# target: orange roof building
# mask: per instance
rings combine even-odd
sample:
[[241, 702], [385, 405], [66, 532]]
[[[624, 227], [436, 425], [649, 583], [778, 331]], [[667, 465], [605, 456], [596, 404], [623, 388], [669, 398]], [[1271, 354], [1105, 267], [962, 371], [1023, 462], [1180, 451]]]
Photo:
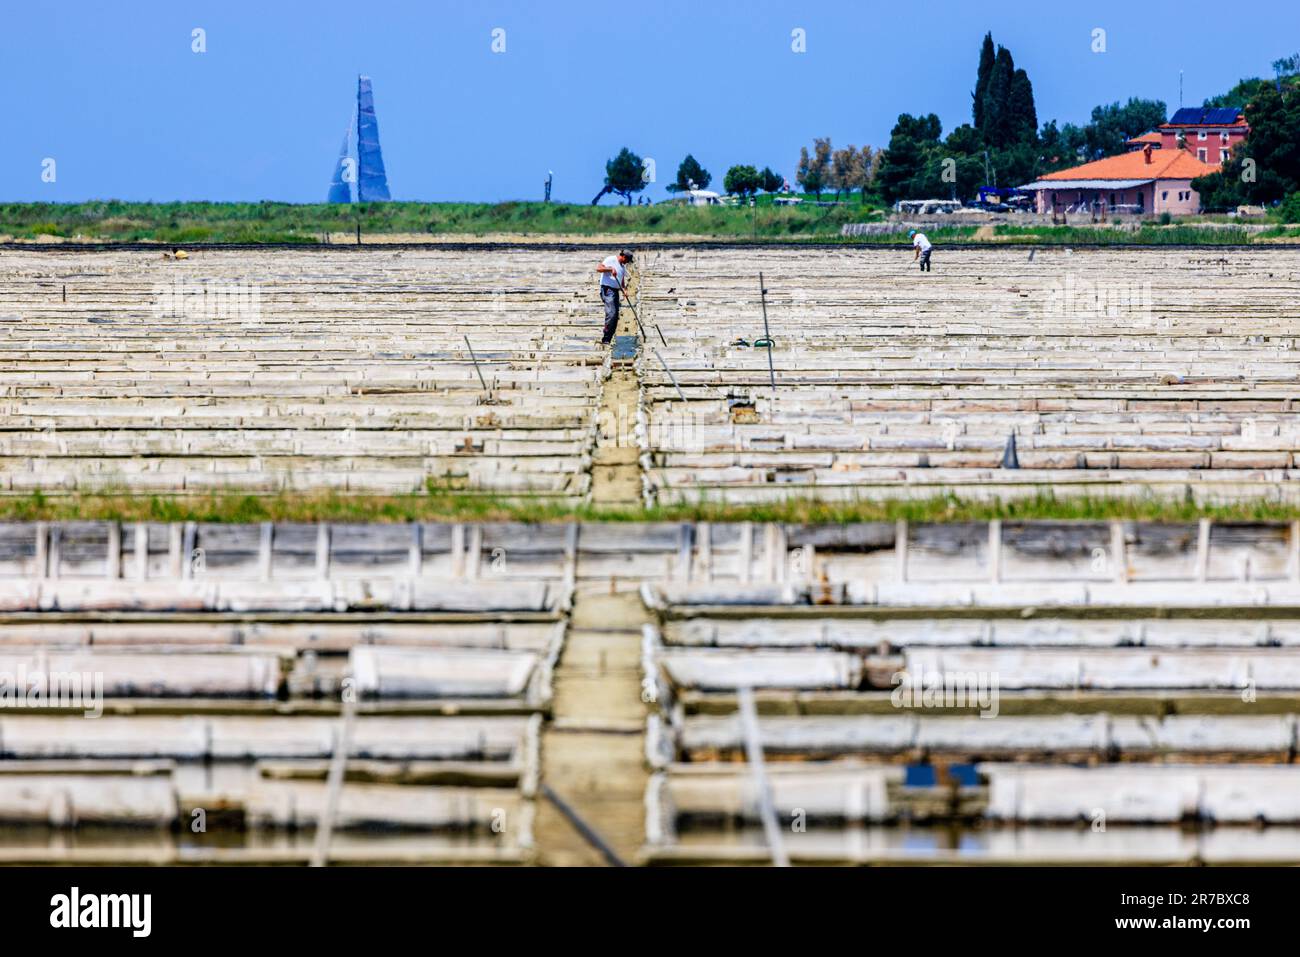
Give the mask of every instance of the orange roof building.
[[1165, 213], [1192, 214], [1200, 212], [1200, 196], [1190, 187], [1193, 179], [1216, 172], [1218, 167], [1201, 161], [1187, 150], [1165, 148], [1157, 149], [1148, 142], [1142, 149], [1098, 160], [1048, 174], [1020, 189], [1036, 194], [1037, 212], [1085, 212], [1105, 215], [1112, 212], [1148, 215]]
[[1141, 150], [1146, 144], [1151, 144], [1155, 150], [1163, 147], [1163, 137], [1161, 133], [1153, 130], [1125, 141], [1125, 145], [1131, 150]]
[[1158, 127], [1164, 149], [1178, 148], [1180, 139], [1183, 146], [1203, 162], [1224, 163], [1249, 134], [1250, 127], [1241, 108], [1231, 106], [1219, 108], [1190, 107], [1179, 109], [1168, 121]]

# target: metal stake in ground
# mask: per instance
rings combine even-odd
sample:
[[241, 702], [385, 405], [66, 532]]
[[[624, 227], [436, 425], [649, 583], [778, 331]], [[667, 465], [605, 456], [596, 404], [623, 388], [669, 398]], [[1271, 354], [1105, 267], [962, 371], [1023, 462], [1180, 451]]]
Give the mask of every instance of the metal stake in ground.
[[317, 824], [316, 838], [310, 863], [314, 867], [325, 866], [328, 862], [333, 827], [337, 812], [340, 794], [344, 782], [346, 766], [356, 713], [355, 692], [344, 695], [340, 720], [334, 735], [334, 748], [327, 774], [326, 801], [325, 807]]
[[763, 749], [760, 735], [753, 689], [747, 685], [737, 688], [737, 704], [743, 732], [747, 761], [750, 766], [759, 804], [759, 812], [773, 865], [779, 867], [790, 867], [789, 858], [785, 850], [773, 796], [766, 776]]
[[[620, 284], [619, 288], [623, 293], [625, 300], [635, 319], [643, 340], [648, 340], [644, 327], [625, 287]], [[666, 347], [666, 342], [661, 331], [656, 324], [656, 329], [662, 342]]]
[[682, 391], [674, 374], [662, 356], [656, 348], [652, 350], [663, 366], [676, 390], [680, 398], [683, 402], [688, 401]]
[[773, 359], [772, 357], [773, 341], [770, 335], [766, 305], [766, 290], [762, 272], [760, 272], [760, 288], [766, 345], [769, 367], [769, 374], [773, 400], [776, 394]]
[[485, 392], [490, 392], [487, 386], [478, 363], [476, 356], [467, 335], [462, 335], [465, 341], [475, 368], [483, 388]]

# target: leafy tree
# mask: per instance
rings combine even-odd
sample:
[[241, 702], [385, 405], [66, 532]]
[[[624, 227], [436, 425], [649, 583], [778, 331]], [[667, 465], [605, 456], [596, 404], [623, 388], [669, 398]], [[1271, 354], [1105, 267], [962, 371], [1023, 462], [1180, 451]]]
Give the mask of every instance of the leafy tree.
[[645, 188], [642, 158], [624, 146], [617, 156], [607, 162], [606, 169], [605, 185], [593, 200], [591, 205], [596, 205], [603, 196], [612, 192], [624, 197], [627, 205], [632, 205], [632, 194]]
[[737, 165], [729, 168], [724, 178], [724, 188], [728, 194], [735, 194], [744, 197], [754, 194], [761, 188], [762, 181], [759, 172], [751, 165]]
[[944, 141], [944, 145], [949, 153], [962, 154], [982, 154], [983, 144], [977, 130], [969, 124], [964, 124], [951, 131]]
[[[939, 163], [939, 180], [927, 194], [931, 196], [946, 196], [966, 200], [974, 197], [980, 185], [984, 184], [984, 148], [978, 132], [969, 124], [964, 124], [951, 131], [944, 141]], [[952, 168], [956, 179], [943, 179], [943, 160], [953, 160]]]
[[815, 161], [819, 167], [824, 171], [830, 168], [832, 156], [832, 148], [830, 136], [829, 137], [814, 138], [814, 155]]
[[973, 126], [988, 147], [999, 149], [1013, 144], [1031, 142], [1036, 139], [1038, 125], [1032, 85], [1026, 72], [1015, 67], [1013, 56], [1007, 47], [998, 46], [995, 51], [991, 34], [986, 34], [981, 51], [973, 100]]
[[691, 188], [690, 184], [694, 182], [694, 188], [702, 190], [707, 188], [711, 181], [711, 175], [692, 155], [688, 154], [678, 167], [675, 182], [667, 188], [671, 191], [685, 191]]
[[784, 184], [784, 180], [782, 176], [765, 166], [759, 174], [760, 184], [759, 188], [768, 193], [774, 193], [780, 191]]
[[1086, 149], [1086, 137], [1083, 129], [1071, 123], [1066, 123], [1058, 129], [1057, 122], [1053, 120], [1043, 126], [1039, 135], [1039, 151], [1043, 161], [1043, 172], [1049, 172], [1077, 165], [1083, 160]]
[[1243, 78], [1226, 93], [1204, 99], [1203, 106], [1208, 108], [1219, 107], [1243, 107], [1257, 97], [1266, 86], [1277, 90], [1280, 86], [1282, 93], [1300, 92], [1300, 70], [1291, 69], [1291, 64], [1295, 57], [1289, 57], [1274, 61], [1273, 66], [1276, 74], [1274, 78]]
[[832, 177], [831, 186], [835, 189], [837, 201], [842, 190], [850, 194], [855, 190], [865, 190], [868, 184], [868, 172], [873, 154], [869, 146], [860, 151], [851, 143], [848, 147], [833, 151], [831, 159]]
[[831, 175], [831, 158], [832, 152], [830, 138], [814, 138], [814, 149], [811, 158], [806, 147], [801, 149], [799, 163], [796, 174], [796, 180], [806, 192], [815, 193], [820, 201], [822, 192], [828, 186]]
[[1193, 181], [1192, 187], [1201, 194], [1202, 204], [1208, 208], [1229, 208], [1244, 203], [1268, 203], [1279, 200], [1300, 189], [1300, 96], [1280, 96], [1274, 86], [1265, 85], [1244, 109], [1251, 130], [1244, 142], [1236, 148], [1221, 170]]
[[978, 66], [976, 86], [972, 94], [973, 125], [976, 130], [982, 129], [984, 121], [984, 99], [995, 60], [995, 52], [991, 32], [986, 34], [983, 42]]
[[1210, 108], [1241, 107], [1255, 98], [1264, 87], [1273, 85], [1273, 81], [1257, 78], [1243, 78], [1237, 84], [1224, 94], [1206, 98], [1203, 102], [1203, 107]]
[[805, 192], [816, 192], [819, 197], [823, 185], [820, 173], [815, 167], [813, 161], [810, 157], [807, 147], [801, 147], [799, 159], [796, 170], [796, 181]]
[[1299, 53], [1273, 61], [1272, 66], [1278, 77], [1288, 77], [1295, 76], [1300, 73], [1300, 53]]
[[865, 171], [864, 186], [861, 197], [864, 203], [868, 192], [873, 189], [884, 152], [883, 150], [876, 150], [868, 146], [863, 146], [861, 152]]
[[1163, 102], [1132, 98], [1126, 103], [1097, 106], [1087, 126], [1051, 121], [1040, 128], [1033, 88], [1026, 70], [1016, 68], [1011, 51], [995, 44], [990, 33], [982, 41], [972, 106], [973, 123], [955, 128], [941, 144], [938, 117], [901, 114], [891, 134], [889, 146], [876, 158], [874, 174], [867, 177], [884, 201], [951, 196], [965, 200], [973, 197], [981, 184], [1017, 186], [1053, 171], [1126, 150], [1125, 141], [1164, 122], [1166, 110]]
[[1093, 159], [1122, 154], [1127, 151], [1126, 140], [1155, 128], [1166, 121], [1167, 106], [1163, 101], [1131, 98], [1124, 105], [1117, 102], [1107, 105], [1099, 105], [1092, 110], [1091, 121], [1084, 129], [1086, 158]]
[[1013, 75], [1010, 85], [1004, 119], [1010, 142], [1017, 143], [1033, 142], [1036, 138], [1038, 125], [1032, 85], [1025, 70], [1017, 69]]
[[937, 115], [931, 114], [921, 118], [907, 114], [900, 114], [891, 134], [890, 143], [880, 160], [875, 179], [875, 184], [883, 199], [891, 203], [898, 199], [916, 197], [924, 186], [927, 170], [938, 165], [942, 148], [939, 140], [941, 125]]
[[1010, 51], [1004, 47], [999, 46], [984, 95], [983, 125], [979, 128], [987, 145], [998, 148], [1013, 141], [1013, 124], [1009, 109], [1009, 100], [1015, 72], [1014, 62]]
[[1278, 215], [1282, 223], [1293, 224], [1300, 223], [1300, 191], [1291, 194], [1284, 203], [1282, 203], [1278, 210]]

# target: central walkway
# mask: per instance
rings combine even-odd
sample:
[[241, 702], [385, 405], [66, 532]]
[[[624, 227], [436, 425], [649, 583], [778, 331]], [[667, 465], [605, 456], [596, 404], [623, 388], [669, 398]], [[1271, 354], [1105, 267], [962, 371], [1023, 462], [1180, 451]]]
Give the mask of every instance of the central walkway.
[[[542, 780], [624, 863], [633, 864], [644, 839], [644, 799], [648, 778], [644, 757], [645, 706], [640, 701], [640, 662], [641, 628], [651, 619], [635, 591], [615, 591], [612, 581], [608, 591], [577, 592], [564, 650], [554, 673], [554, 711], [542, 737]], [[634, 431], [640, 388], [635, 362], [639, 345], [635, 320], [625, 304], [613, 352], [611, 372], [602, 389], [596, 447], [592, 459], [592, 504], [600, 508], [635, 507], [641, 503], [643, 482]], [[540, 862], [549, 865], [601, 865], [610, 863], [546, 796], [539, 801], [535, 832]]]
[[[644, 798], [648, 777], [644, 760], [645, 707], [640, 700], [640, 657], [641, 627], [650, 618], [634, 590], [615, 594], [578, 594], [564, 652], [554, 675], [554, 714], [542, 738], [542, 780], [592, 828], [626, 864], [633, 864], [644, 839]], [[548, 799], [539, 801], [535, 833], [541, 863], [551, 865], [598, 865], [607, 863], [602, 854], [591, 846]]]

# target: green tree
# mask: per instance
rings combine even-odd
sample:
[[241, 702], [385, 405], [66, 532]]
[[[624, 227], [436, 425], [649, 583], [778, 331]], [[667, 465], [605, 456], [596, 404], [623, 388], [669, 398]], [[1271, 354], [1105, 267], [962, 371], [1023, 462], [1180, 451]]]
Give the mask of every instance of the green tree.
[[1131, 98], [1122, 106], [1118, 101], [1108, 105], [1098, 105], [1092, 110], [1091, 121], [1084, 129], [1086, 158], [1091, 160], [1127, 152], [1126, 140], [1151, 130], [1165, 122], [1167, 110], [1166, 104], [1162, 101]]
[[1212, 108], [1240, 107], [1254, 99], [1265, 86], [1273, 85], [1273, 81], [1257, 78], [1244, 78], [1224, 94], [1206, 98], [1203, 102], [1203, 107]]
[[796, 181], [805, 192], [815, 192], [819, 196], [823, 186], [820, 174], [816, 169], [807, 147], [801, 147], [799, 160], [796, 169]]
[[1281, 222], [1288, 224], [1296, 224], [1300, 223], [1300, 190], [1291, 194], [1279, 207], [1277, 213]]
[[1256, 98], [1266, 86], [1276, 90], [1280, 87], [1282, 93], [1288, 95], [1292, 92], [1300, 92], [1300, 53], [1294, 56], [1282, 58], [1273, 62], [1275, 77], [1266, 79], [1257, 77], [1241, 79], [1237, 84], [1225, 93], [1207, 98], [1203, 102], [1203, 107], [1212, 108], [1236, 107], [1242, 108]]
[[1284, 97], [1272, 86], [1264, 86], [1244, 110], [1251, 129], [1243, 143], [1235, 149], [1222, 169], [1193, 181], [1193, 189], [1200, 193], [1203, 206], [1213, 209], [1229, 208], [1244, 203], [1270, 203], [1284, 198], [1300, 188], [1300, 97], [1293, 94]]
[[991, 32], [986, 34], [982, 44], [977, 73], [977, 79], [975, 89], [972, 94], [973, 127], [977, 130], [982, 129], [984, 120], [984, 99], [995, 60], [995, 51]]
[[841, 191], [851, 195], [854, 190], [863, 190], [867, 187], [868, 168], [871, 158], [871, 152], [868, 146], [861, 152], [851, 144], [845, 148], [833, 151], [831, 159], [832, 177], [831, 186], [836, 192], [836, 199], [840, 199]]
[[1300, 74], [1300, 53], [1299, 53], [1273, 61], [1272, 66], [1276, 74], [1279, 78], [1284, 77], [1291, 77]]
[[822, 191], [828, 187], [831, 176], [831, 161], [832, 151], [830, 137], [814, 138], [814, 150], [811, 156], [806, 148], [801, 148], [800, 159], [796, 174], [796, 180], [806, 192], [815, 193], [820, 201]]
[[[902, 198], [925, 198], [922, 192], [939, 173], [942, 147], [939, 140], [942, 129], [938, 117], [934, 114], [918, 117], [901, 113], [892, 131], [889, 145], [881, 157], [875, 178], [875, 185], [883, 200], [890, 203]], [[947, 189], [937, 195], [946, 194]]]
[[760, 182], [760, 188], [764, 191], [770, 193], [778, 192], [784, 186], [784, 180], [782, 176], [774, 171], [769, 167], [765, 166], [759, 174]]
[[1036, 140], [1038, 125], [1032, 85], [1025, 70], [1018, 68], [1012, 76], [1005, 113], [1005, 121], [1010, 143], [1028, 143]]
[[[973, 198], [984, 181], [984, 147], [978, 133], [971, 124], [963, 124], [950, 132], [944, 141], [939, 165], [940, 178], [927, 195], [943, 197], [948, 196], [965, 201]], [[952, 160], [948, 168], [952, 174], [952, 178], [944, 178], [944, 160]]]
[[724, 178], [724, 188], [728, 194], [740, 195], [742, 198], [756, 193], [761, 187], [762, 181], [758, 172], [752, 165], [737, 165], [729, 168]]
[[711, 182], [711, 174], [689, 153], [678, 167], [676, 181], [667, 188], [671, 191], [685, 191], [691, 188], [690, 183], [694, 182], [694, 188], [702, 190], [707, 188]]
[[1014, 61], [1008, 48], [999, 46], [986, 88], [984, 97], [983, 122], [979, 128], [987, 145], [1000, 148], [1013, 140], [1014, 123], [1009, 111], [1009, 100], [1015, 72]]
[[624, 197], [627, 205], [632, 205], [632, 194], [645, 188], [644, 168], [642, 158], [624, 146], [616, 156], [607, 162], [606, 169], [605, 185], [593, 200], [591, 205], [596, 205], [603, 196], [611, 192]]

